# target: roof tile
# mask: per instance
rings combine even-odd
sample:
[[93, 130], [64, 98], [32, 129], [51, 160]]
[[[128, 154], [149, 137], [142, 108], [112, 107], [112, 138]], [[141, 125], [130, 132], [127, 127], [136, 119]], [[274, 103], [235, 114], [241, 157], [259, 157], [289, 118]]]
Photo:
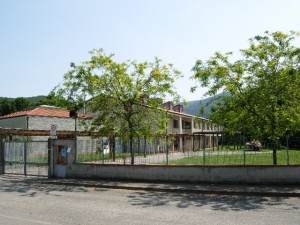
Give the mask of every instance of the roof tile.
[[[70, 118], [69, 114], [69, 110], [63, 109], [62, 108], [50, 107], [39, 106], [34, 108], [22, 111], [17, 112], [2, 116], [0, 116], [0, 119], [11, 118], [22, 116], [35, 116], [50, 117], [69, 118]], [[84, 114], [78, 113], [78, 118], [87, 118], [88, 116]]]

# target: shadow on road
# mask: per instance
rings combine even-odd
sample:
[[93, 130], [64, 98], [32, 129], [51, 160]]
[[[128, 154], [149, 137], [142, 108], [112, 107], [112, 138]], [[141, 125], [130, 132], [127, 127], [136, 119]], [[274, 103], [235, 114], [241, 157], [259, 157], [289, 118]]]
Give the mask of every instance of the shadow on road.
[[187, 208], [192, 206], [197, 207], [204, 207], [209, 205], [211, 210], [232, 211], [255, 210], [263, 209], [272, 206], [280, 205], [284, 205], [291, 210], [299, 210], [300, 206], [291, 205], [287, 205], [284, 201], [285, 197], [272, 197], [252, 196], [230, 195], [204, 194], [187, 194], [185, 193], [181, 194], [158, 192], [137, 192], [128, 196], [130, 203], [135, 206], [146, 207], [157, 207], [166, 205], [170, 204], [175, 205], [179, 208]]
[[[49, 178], [16, 176], [4, 176], [0, 175], [0, 192], [18, 192], [20, 196], [35, 197], [42, 194], [56, 196], [60, 196], [64, 194], [63, 192], [90, 192], [92, 187], [94, 191], [103, 192], [113, 189], [121, 189], [131, 192], [126, 192], [129, 203], [134, 206], [143, 207], [158, 207], [168, 205], [173, 205], [178, 208], [199, 207], [199, 208], [209, 206], [211, 210], [232, 211], [255, 210], [263, 209], [271, 207], [279, 207], [283, 206], [289, 210], [299, 210], [300, 206], [287, 203], [286, 198], [273, 195], [251, 195], [251, 191], [258, 190], [264, 192], [274, 193], [276, 191], [281, 190], [286, 192], [296, 190], [300, 186], [289, 186], [285, 187], [269, 186], [227, 185], [199, 185], [205, 193], [199, 192], [194, 192], [186, 187], [186, 185], [174, 184], [144, 184], [139, 188], [139, 183], [133, 183], [125, 182], [126, 186], [117, 186], [123, 184], [122, 182], [112, 181], [113, 182], [105, 181], [106, 186], [96, 180], [88, 182], [86, 186], [79, 184], [84, 184], [84, 180], [75, 185], [56, 184], [46, 183]], [[237, 194], [233, 194], [237, 186], [239, 191], [249, 192], [249, 195]], [[214, 191], [218, 189], [224, 191], [223, 194], [218, 194], [208, 191]], [[158, 188], [155, 192], [155, 187]], [[181, 190], [176, 190], [177, 187]], [[109, 186], [111, 182], [111, 188]]]
[[[48, 179], [46, 178], [34, 177], [14, 176], [1, 176], [0, 188], [0, 192], [18, 192], [22, 196], [34, 197], [42, 193], [44, 194], [59, 195], [58, 192], [62, 191], [63, 192], [69, 191], [70, 192], [88, 192], [87, 188], [78, 186], [74, 186], [52, 185], [51, 184], [47, 185], [41, 184], [41, 181], [46, 180]], [[51, 193], [54, 192], [56, 193]]]

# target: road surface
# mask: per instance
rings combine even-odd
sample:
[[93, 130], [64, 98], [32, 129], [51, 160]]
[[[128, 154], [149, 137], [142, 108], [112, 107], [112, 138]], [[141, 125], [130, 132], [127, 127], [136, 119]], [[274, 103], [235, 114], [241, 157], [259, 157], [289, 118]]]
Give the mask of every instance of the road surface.
[[1, 180], [0, 174], [0, 225], [15, 225], [19, 224], [26, 225], [81, 225], [118, 224], [143, 225], [170, 224], [175, 225], [192, 224], [203, 225], [207, 224], [234, 225], [249, 225], [262, 224], [279, 225], [283, 224], [296, 225], [300, 224], [300, 198], [265, 197], [251, 196], [209, 195], [178, 193], [153, 192], [96, 188], [91, 188], [76, 186], [62, 186], [62, 185], [19, 182], [7, 179]]

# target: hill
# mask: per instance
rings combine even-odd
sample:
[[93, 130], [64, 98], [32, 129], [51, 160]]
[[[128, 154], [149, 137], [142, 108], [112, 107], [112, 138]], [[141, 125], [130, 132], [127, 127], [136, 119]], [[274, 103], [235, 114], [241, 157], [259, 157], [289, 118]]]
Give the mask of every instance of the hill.
[[29, 97], [25, 98], [25, 97], [12, 98], [0, 97], [0, 116], [6, 115], [12, 113], [23, 110], [36, 105], [37, 104], [39, 100], [46, 98], [46, 96], [35, 96], [33, 97]]
[[47, 98], [47, 96], [39, 95], [40, 96], [29, 97], [25, 98], [27, 99], [33, 104], [37, 103], [38, 101], [43, 99]]
[[[223, 94], [218, 94], [218, 95], [200, 100], [189, 101], [181, 104], [183, 104], [183, 110], [185, 113], [197, 116], [206, 117], [204, 118], [209, 118], [209, 112], [213, 104], [215, 99], [222, 95]], [[32, 105], [34, 105], [40, 100], [47, 98], [47, 96], [39, 95], [40, 96], [26, 97], [23, 98], [27, 99], [30, 103]], [[14, 98], [0, 97], [0, 102], [4, 99], [6, 99], [10, 101], [13, 101], [17, 98]]]
[[183, 108], [183, 110], [185, 113], [197, 116], [206, 117], [204, 118], [209, 118], [209, 113], [211, 108], [214, 103], [214, 101], [223, 95], [225, 95], [222, 93], [215, 96], [206, 98], [201, 100], [197, 100], [191, 101], [184, 103], [180, 103], [184, 105]]
[[[26, 97], [21, 97], [26, 99], [32, 104], [34, 104], [38, 102], [38, 101], [43, 99], [47, 97], [48, 96], [38, 95], [40, 96]], [[0, 101], [4, 99], [9, 99], [7, 100], [12, 101], [16, 99], [17, 98], [2, 97], [0, 97]]]

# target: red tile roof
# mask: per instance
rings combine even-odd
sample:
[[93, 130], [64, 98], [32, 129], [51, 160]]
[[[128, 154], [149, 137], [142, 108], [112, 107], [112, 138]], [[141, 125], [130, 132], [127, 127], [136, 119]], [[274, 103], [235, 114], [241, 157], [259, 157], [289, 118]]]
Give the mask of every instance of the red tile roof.
[[[64, 109], [55, 107], [47, 106], [40, 106], [26, 110], [17, 112], [2, 116], [0, 116], [0, 119], [11, 118], [23, 116], [35, 116], [50, 117], [69, 118], [70, 118], [69, 114], [69, 110]], [[84, 114], [78, 113], [78, 118], [87, 118], [88, 116]]]

